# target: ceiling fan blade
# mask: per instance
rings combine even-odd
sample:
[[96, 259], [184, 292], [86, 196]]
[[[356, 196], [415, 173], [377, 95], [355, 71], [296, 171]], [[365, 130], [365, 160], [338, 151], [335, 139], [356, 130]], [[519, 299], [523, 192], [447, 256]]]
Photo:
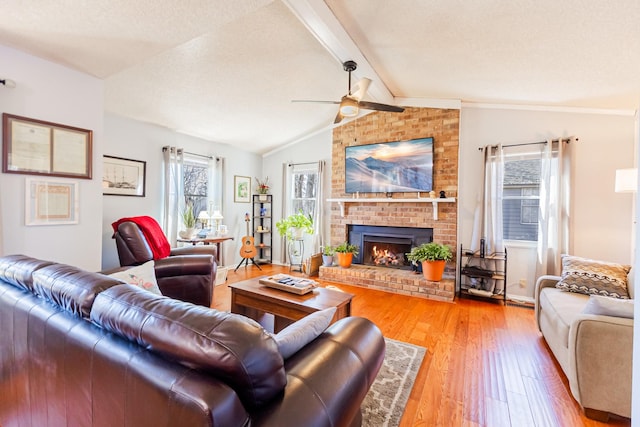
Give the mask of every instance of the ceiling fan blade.
[[363, 98], [371, 82], [371, 80], [367, 78], [363, 78], [358, 81], [354, 87], [354, 90], [351, 96], [353, 98], [359, 101]]
[[404, 112], [404, 108], [391, 105], [372, 102], [366, 101], [359, 101], [358, 105], [361, 108], [372, 110], [382, 111], [395, 112]]
[[339, 110], [335, 118], [334, 123], [335, 124], [340, 123], [344, 117], [341, 113]]
[[340, 104], [340, 101], [334, 101], [314, 100], [291, 100], [292, 103], [315, 103], [334, 104]]

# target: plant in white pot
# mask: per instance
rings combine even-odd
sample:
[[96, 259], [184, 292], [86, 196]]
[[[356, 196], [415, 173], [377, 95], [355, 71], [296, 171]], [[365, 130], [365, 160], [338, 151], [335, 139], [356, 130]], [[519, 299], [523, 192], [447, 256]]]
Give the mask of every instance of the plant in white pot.
[[430, 281], [441, 281], [447, 261], [449, 261], [454, 257], [449, 246], [433, 242], [421, 244], [420, 246], [412, 248], [411, 252], [406, 254], [409, 261], [422, 263], [422, 269], [424, 277]]
[[314, 231], [312, 218], [304, 214], [301, 209], [298, 213], [290, 215], [278, 221], [275, 225], [280, 235], [286, 237], [290, 266], [297, 265], [301, 268], [304, 254], [304, 233], [313, 234]]
[[260, 201], [264, 201], [268, 200], [267, 194], [268, 194], [270, 188], [269, 184], [269, 180], [268, 175], [264, 180], [260, 180], [260, 179], [256, 177], [257, 186], [256, 190], [259, 195], [259, 199]]
[[182, 219], [185, 229], [179, 232], [180, 237], [184, 239], [191, 239], [195, 235], [196, 229], [195, 230], [196, 222], [196, 217], [194, 214], [192, 205], [188, 204], [182, 212], [181, 215]]
[[312, 234], [314, 230], [312, 218], [308, 215], [305, 215], [301, 209], [298, 213], [290, 215], [276, 222], [276, 228], [281, 236], [285, 236], [289, 240], [299, 240], [303, 238], [305, 233]]

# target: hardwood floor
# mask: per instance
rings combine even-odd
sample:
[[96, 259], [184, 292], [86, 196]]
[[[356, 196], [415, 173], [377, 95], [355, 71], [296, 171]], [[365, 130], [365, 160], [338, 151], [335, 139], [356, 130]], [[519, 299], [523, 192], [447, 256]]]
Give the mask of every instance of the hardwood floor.
[[[386, 337], [426, 347], [427, 353], [418, 375], [401, 422], [401, 427], [418, 426], [485, 426], [489, 427], [510, 426], [631, 426], [630, 419], [614, 417], [606, 424], [587, 419], [571, 395], [567, 380], [536, 327], [533, 309], [460, 298], [453, 303], [437, 302], [335, 283], [321, 281], [322, 285], [332, 284], [354, 295], [352, 314], [368, 318], [378, 325]], [[289, 273], [286, 267], [265, 265], [262, 272], [253, 266], [240, 268], [237, 272], [228, 271], [227, 284], [253, 277], [280, 272]], [[230, 304], [230, 293], [226, 284], [215, 288], [213, 308], [228, 311]]]

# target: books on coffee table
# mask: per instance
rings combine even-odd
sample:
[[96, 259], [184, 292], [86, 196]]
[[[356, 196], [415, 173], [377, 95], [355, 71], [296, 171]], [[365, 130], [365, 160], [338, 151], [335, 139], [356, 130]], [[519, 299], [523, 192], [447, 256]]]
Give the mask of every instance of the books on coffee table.
[[300, 295], [303, 295], [311, 291], [318, 286], [318, 282], [305, 278], [296, 277], [284, 274], [277, 274], [275, 275], [259, 279], [259, 282], [264, 285], [270, 287]]

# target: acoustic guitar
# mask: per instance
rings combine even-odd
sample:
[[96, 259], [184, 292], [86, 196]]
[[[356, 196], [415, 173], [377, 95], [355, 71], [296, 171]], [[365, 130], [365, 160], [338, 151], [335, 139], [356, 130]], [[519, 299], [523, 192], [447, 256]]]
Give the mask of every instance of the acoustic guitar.
[[255, 244], [254, 237], [250, 235], [249, 228], [250, 217], [248, 213], [246, 213], [245, 216], [247, 235], [241, 238], [242, 244], [240, 250], [240, 254], [242, 258], [247, 259], [252, 259], [257, 256], [257, 250]]

